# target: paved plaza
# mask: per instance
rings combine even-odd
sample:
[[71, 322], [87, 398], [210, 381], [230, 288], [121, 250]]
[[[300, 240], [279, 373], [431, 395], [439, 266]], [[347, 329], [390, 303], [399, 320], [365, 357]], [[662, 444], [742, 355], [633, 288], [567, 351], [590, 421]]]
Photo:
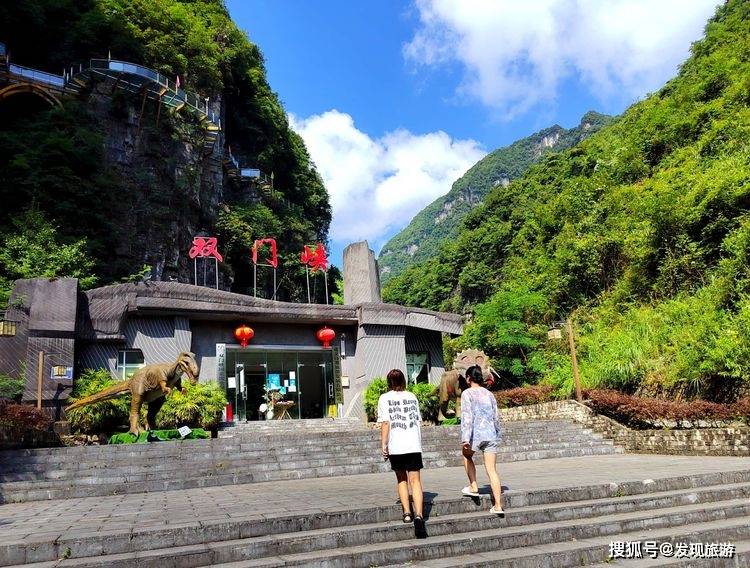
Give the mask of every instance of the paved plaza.
[[[294, 514], [302, 516], [379, 506], [396, 503], [394, 476], [390, 473], [369, 474], [225, 486], [184, 490], [8, 504], [0, 506], [0, 532], [6, 542], [33, 542], [58, 540], [90, 534], [122, 533], [133, 530], [186, 527], [202, 523], [269, 518]], [[635, 482], [710, 473], [744, 471], [750, 469], [750, 458], [634, 455], [608, 455], [513, 462], [500, 466], [501, 480], [507, 492], [520, 493], [587, 486], [610, 483]], [[453, 467], [423, 471], [426, 501], [454, 500], [467, 480], [462, 468]], [[479, 485], [487, 480], [480, 466]]]

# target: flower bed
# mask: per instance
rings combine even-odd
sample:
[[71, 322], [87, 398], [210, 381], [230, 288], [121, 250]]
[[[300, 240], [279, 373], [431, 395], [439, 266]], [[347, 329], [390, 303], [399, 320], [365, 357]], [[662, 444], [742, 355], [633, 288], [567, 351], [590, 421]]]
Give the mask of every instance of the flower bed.
[[46, 413], [29, 404], [16, 403], [7, 399], [0, 399], [0, 449], [30, 448], [60, 446], [60, 438], [50, 429], [54, 420]]
[[719, 427], [735, 421], [742, 421], [747, 423], [750, 418], [750, 398], [743, 398], [733, 404], [720, 404], [703, 400], [683, 401], [674, 401], [632, 396], [614, 390], [594, 389], [584, 392], [585, 403], [594, 411], [635, 429], [647, 429], [655, 427], [676, 428]]
[[555, 399], [554, 394], [554, 387], [547, 385], [534, 385], [496, 391], [494, 393], [499, 408], [506, 408], [536, 404], [547, 402]]

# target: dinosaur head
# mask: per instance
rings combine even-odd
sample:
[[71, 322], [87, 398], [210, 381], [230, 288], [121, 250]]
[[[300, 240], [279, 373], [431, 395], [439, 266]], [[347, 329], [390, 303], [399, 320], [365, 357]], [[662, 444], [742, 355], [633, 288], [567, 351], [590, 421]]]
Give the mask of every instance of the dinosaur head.
[[193, 353], [185, 352], [181, 352], [177, 359], [177, 366], [184, 374], [188, 376], [189, 380], [194, 384], [197, 382], [199, 374], [199, 367], [196, 361]]

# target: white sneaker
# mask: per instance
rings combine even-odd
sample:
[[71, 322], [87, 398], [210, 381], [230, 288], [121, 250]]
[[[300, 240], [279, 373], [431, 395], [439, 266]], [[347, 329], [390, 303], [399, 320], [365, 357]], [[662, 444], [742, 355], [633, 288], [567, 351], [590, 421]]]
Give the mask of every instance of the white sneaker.
[[505, 518], [505, 513], [503, 509], [499, 507], [494, 506], [489, 510], [490, 514], [494, 514], [501, 518]]
[[479, 497], [479, 495], [478, 491], [472, 491], [470, 487], [471, 486], [465, 486], [461, 491], [464, 496], [475, 497]]

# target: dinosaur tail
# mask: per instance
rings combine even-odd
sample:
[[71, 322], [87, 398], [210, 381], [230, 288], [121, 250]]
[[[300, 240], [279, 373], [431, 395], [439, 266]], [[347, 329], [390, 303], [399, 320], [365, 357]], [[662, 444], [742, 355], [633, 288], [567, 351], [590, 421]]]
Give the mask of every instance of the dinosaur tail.
[[66, 410], [74, 409], [91, 404], [111, 399], [116, 397], [122, 393], [127, 392], [130, 388], [130, 381], [126, 380], [105, 389], [97, 393], [78, 400], [66, 407]]

